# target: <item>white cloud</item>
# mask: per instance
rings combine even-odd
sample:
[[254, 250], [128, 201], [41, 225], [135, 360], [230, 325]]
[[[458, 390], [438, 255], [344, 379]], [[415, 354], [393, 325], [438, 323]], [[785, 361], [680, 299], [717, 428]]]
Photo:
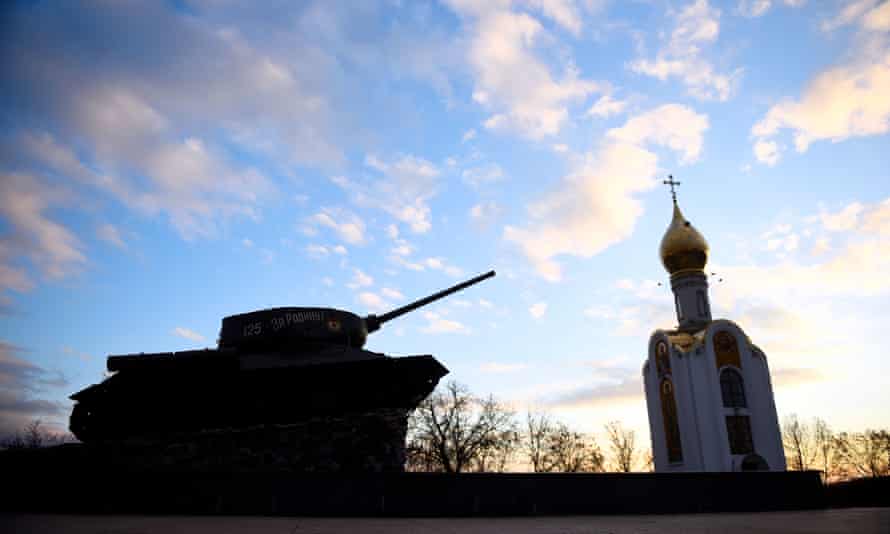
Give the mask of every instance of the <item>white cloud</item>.
[[764, 15], [770, 8], [772, 4], [772, 0], [741, 0], [737, 6], [736, 11], [743, 16], [750, 17], [758, 17]]
[[371, 292], [361, 292], [358, 296], [359, 302], [372, 311], [381, 311], [386, 309], [388, 305], [384, 299], [375, 293]]
[[395, 289], [387, 287], [381, 288], [381, 294], [386, 298], [393, 300], [403, 300], [404, 296], [402, 293]]
[[886, 14], [887, 8], [886, 1], [879, 7], [875, 7], [881, 0], [854, 0], [847, 3], [836, 16], [831, 19], [824, 21], [821, 26], [824, 31], [832, 31], [840, 27], [852, 24], [857, 22], [867, 29], [872, 29], [880, 26], [880, 22], [882, 13]]
[[556, 152], [562, 154], [568, 153], [570, 149], [568, 145], [562, 143], [552, 144], [552, 149]]
[[783, 130], [791, 130], [797, 152], [804, 153], [813, 142], [827, 140], [838, 143], [850, 138], [886, 134], [890, 129], [890, 47], [885, 35], [873, 38], [872, 33], [890, 30], [890, 4], [885, 2], [879, 6], [872, 0], [849, 3], [834, 19], [823, 24], [823, 29], [830, 31], [840, 26], [854, 23], [858, 25], [858, 33], [847, 62], [824, 70], [808, 82], [798, 100], [788, 98], [772, 106], [751, 130], [756, 145], [777, 136]]
[[248, 238], [243, 238], [241, 242], [242, 246], [246, 248], [252, 248], [255, 246], [254, 245], [253, 241]]
[[502, 168], [498, 165], [493, 163], [487, 165], [465, 169], [462, 173], [463, 180], [474, 187], [479, 187], [485, 184], [495, 183], [504, 179], [504, 174]]
[[703, 141], [702, 135], [709, 125], [707, 116], [696, 113], [688, 107], [676, 104], [666, 104], [630, 119], [622, 127], [610, 130], [607, 135], [612, 139], [636, 145], [641, 145], [647, 142], [667, 147], [682, 154], [681, 163], [691, 163], [697, 160], [701, 152]]
[[204, 336], [194, 331], [184, 327], [175, 327], [171, 333], [177, 336], [194, 342], [202, 342], [206, 339]]
[[96, 227], [96, 234], [98, 238], [111, 244], [121, 249], [126, 249], [127, 247], [126, 243], [124, 242], [119, 230], [113, 225], [109, 223], [104, 223]]
[[853, 202], [835, 213], [830, 213], [822, 212], [819, 216], [823, 226], [827, 230], [835, 232], [838, 231], [849, 231], [858, 226], [859, 221], [859, 217], [865, 210], [865, 206], [858, 202]]
[[448, 333], [469, 333], [469, 329], [464, 325], [458, 321], [447, 319], [434, 312], [424, 312], [424, 317], [427, 321], [427, 325], [421, 328], [422, 332], [435, 334]]
[[473, 139], [477, 136], [477, 133], [475, 129], [470, 129], [463, 134], [462, 138], [462, 142], [467, 142]]
[[0, 290], [26, 291], [34, 286], [23, 259], [50, 279], [60, 279], [78, 272], [87, 261], [81, 242], [68, 228], [48, 218], [51, 207], [65, 204], [67, 195], [65, 190], [44, 185], [30, 174], [0, 174], [0, 214], [9, 226], [9, 231], [0, 238]]
[[480, 307], [490, 309], [494, 307], [493, 303], [485, 299], [479, 299], [478, 302]]
[[387, 236], [391, 239], [396, 240], [399, 236], [399, 232], [398, 227], [394, 224], [391, 224], [387, 225], [386, 230]]
[[546, 312], [548, 308], [548, 304], [545, 302], [538, 302], [529, 307], [529, 312], [533, 317], [537, 319], [542, 317]]
[[664, 80], [670, 77], [679, 77], [687, 87], [688, 92], [697, 99], [727, 101], [733, 91], [733, 80], [741, 71], [737, 71], [730, 75], [717, 73], [709, 62], [702, 58], [702, 47], [716, 40], [719, 33], [720, 11], [710, 7], [707, 0], [695, 0], [673, 16], [674, 26], [666, 47], [658, 52], [654, 60], [640, 59], [632, 62], [629, 66], [635, 72]]
[[605, 118], [610, 116], [619, 114], [624, 111], [628, 103], [627, 101], [617, 100], [613, 99], [610, 95], [607, 94], [602, 96], [588, 109], [587, 114], [589, 116], [595, 116]]
[[463, 274], [463, 270], [456, 266], [450, 264], [440, 257], [429, 257], [421, 261], [423, 265], [428, 268], [441, 271], [451, 276], [456, 277]]
[[503, 209], [500, 204], [494, 201], [474, 204], [470, 210], [470, 216], [474, 222], [483, 227], [491, 226], [503, 213]]
[[405, 257], [409, 256], [414, 252], [414, 248], [410, 243], [405, 240], [399, 239], [396, 244], [391, 250], [392, 254], [399, 256]]
[[322, 277], [322, 282], [325, 286], [329, 287], [333, 287], [335, 284], [334, 280], [330, 277]]
[[580, 34], [582, 27], [582, 21], [574, 0], [525, 0], [523, 1], [533, 9], [539, 10], [543, 15], [549, 18], [576, 36]]
[[367, 287], [373, 284], [374, 278], [357, 268], [353, 268], [354, 275], [352, 281], [348, 284], [347, 284], [349, 288], [355, 289], [363, 287]]
[[331, 229], [344, 241], [350, 244], [364, 244], [366, 240], [365, 232], [366, 228], [364, 221], [357, 215], [342, 208], [326, 207], [309, 218], [308, 223], [312, 225], [325, 227]]
[[647, 143], [665, 146], [681, 153], [681, 162], [688, 163], [697, 159], [701, 152], [703, 131], [708, 127], [708, 118], [684, 106], [669, 104], [631, 118], [622, 127], [608, 131], [604, 142], [595, 153], [588, 153], [585, 158], [562, 182], [558, 188], [527, 207], [531, 219], [525, 228], [506, 226], [503, 238], [518, 244], [541, 276], [550, 281], [558, 281], [561, 277], [561, 268], [553, 258], [561, 254], [590, 257], [629, 236], [642, 209], [633, 195], [651, 188], [656, 184], [653, 178], [657, 170], [657, 156], [643, 147]]
[[799, 101], [787, 100], [772, 107], [751, 130], [758, 143], [775, 135], [782, 129], [793, 130], [795, 146], [798, 152], [805, 152], [813, 141], [826, 140], [837, 142], [853, 137], [883, 134], [890, 130], [890, 52], [874, 60], [833, 68], [822, 73], [809, 83]]
[[371, 181], [356, 181], [340, 176], [332, 178], [333, 182], [349, 194], [353, 202], [361, 206], [371, 207], [385, 211], [410, 228], [414, 233], [426, 233], [432, 226], [431, 211], [428, 202], [437, 193], [440, 170], [432, 163], [422, 158], [410, 155], [402, 155], [390, 162], [383, 161], [373, 154], [368, 154], [365, 160], [365, 165], [381, 174], [384, 178]]
[[[475, 3], [463, 0], [452, 0], [448, 3], [463, 19], [469, 36], [468, 59], [475, 76], [473, 100], [494, 113], [484, 123], [486, 128], [496, 130], [511, 130], [533, 139], [538, 139], [558, 133], [569, 117], [569, 105], [584, 99], [600, 87], [597, 83], [580, 77], [576, 68], [570, 63], [564, 64], [560, 78], [554, 78], [549, 67], [534, 53], [533, 48], [549, 38], [541, 23], [529, 13], [513, 10], [508, 2]], [[580, 30], [580, 21], [568, 2], [540, 2], [536, 0], [530, 3], [545, 15], [571, 31]]]
[[519, 372], [529, 368], [529, 365], [525, 363], [511, 363], [487, 362], [478, 367], [480, 371], [487, 374], [503, 374]]
[[305, 248], [306, 252], [311, 258], [315, 259], [319, 259], [327, 257], [331, 253], [327, 246], [316, 244], [308, 244]]
[[774, 141], [757, 140], [754, 145], [753, 151], [757, 160], [762, 163], [772, 166], [776, 164], [779, 158], [779, 151], [778, 144]]

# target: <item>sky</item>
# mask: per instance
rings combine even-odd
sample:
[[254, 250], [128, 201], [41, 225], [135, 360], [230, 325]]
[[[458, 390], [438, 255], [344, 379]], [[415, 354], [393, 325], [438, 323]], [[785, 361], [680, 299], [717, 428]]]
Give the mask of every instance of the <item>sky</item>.
[[54, 429], [66, 427], [71, 393], [103, 379], [107, 355], [214, 347], [223, 316], [274, 306], [330, 306], [362, 313], [379, 313], [494, 268], [497, 277], [391, 323], [371, 335], [366, 348], [392, 355], [432, 354], [476, 394], [496, 396], [518, 411], [544, 410], [581, 431], [601, 434], [604, 423], [618, 419], [649, 443], [641, 371], [651, 331], [676, 325], [667, 276], [657, 250], [671, 215], [670, 194], [661, 181], [674, 175], [683, 212], [710, 242], [710, 295], [714, 316], [735, 320], [768, 355], [779, 415], [820, 416], [838, 431], [890, 426], [886, 332], [890, 286], [890, 2], [874, 0], [635, 1], [507, 0], [255, 2], [187, 1], [5, 2], [1, 12], [0, 143], [0, 433], [39, 417]]

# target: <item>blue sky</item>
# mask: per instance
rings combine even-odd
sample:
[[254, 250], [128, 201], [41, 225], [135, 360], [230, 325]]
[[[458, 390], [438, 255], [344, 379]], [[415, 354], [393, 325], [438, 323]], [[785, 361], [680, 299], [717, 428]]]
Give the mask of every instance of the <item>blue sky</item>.
[[884, 338], [890, 280], [890, 3], [875, 1], [626, 2], [554, 0], [407, 2], [247, 2], [206, 0], [177, 2], [18, 3], [4, 6], [0, 131], [0, 429], [9, 429], [35, 417], [66, 424], [69, 393], [102, 379], [106, 355], [213, 346], [224, 315], [272, 306], [321, 304], [365, 313], [382, 311], [494, 268], [498, 277], [391, 324], [371, 337], [367, 348], [394, 355], [433, 354], [474, 392], [495, 394], [518, 409], [545, 409], [584, 431], [599, 432], [605, 422], [619, 418], [649, 441], [639, 374], [651, 330], [676, 323], [657, 247], [672, 213], [669, 193], [660, 183], [670, 172], [680, 181], [679, 204], [711, 244], [711, 299], [715, 316], [736, 320], [769, 355], [780, 415], [821, 416], [841, 431], [889, 425]]

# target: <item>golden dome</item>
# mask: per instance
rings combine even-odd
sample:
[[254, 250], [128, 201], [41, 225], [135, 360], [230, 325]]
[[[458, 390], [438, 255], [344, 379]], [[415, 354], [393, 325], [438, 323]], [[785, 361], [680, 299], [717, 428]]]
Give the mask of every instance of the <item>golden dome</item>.
[[709, 248], [705, 238], [685, 219], [676, 202], [674, 202], [673, 218], [661, 241], [660, 254], [663, 265], [670, 274], [691, 270], [703, 270], [706, 264]]

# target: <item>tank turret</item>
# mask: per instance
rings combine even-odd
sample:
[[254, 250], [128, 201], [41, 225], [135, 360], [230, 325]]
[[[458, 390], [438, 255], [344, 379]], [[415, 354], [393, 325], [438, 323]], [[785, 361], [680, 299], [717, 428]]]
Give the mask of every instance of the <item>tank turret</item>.
[[483, 274], [386, 313], [379, 316], [372, 314], [363, 318], [351, 312], [330, 308], [308, 307], [286, 307], [266, 309], [225, 317], [222, 322], [218, 348], [285, 348], [291, 350], [312, 350], [326, 344], [345, 345], [359, 349], [364, 346], [368, 334], [376, 331], [385, 323], [496, 275], [494, 270]]

